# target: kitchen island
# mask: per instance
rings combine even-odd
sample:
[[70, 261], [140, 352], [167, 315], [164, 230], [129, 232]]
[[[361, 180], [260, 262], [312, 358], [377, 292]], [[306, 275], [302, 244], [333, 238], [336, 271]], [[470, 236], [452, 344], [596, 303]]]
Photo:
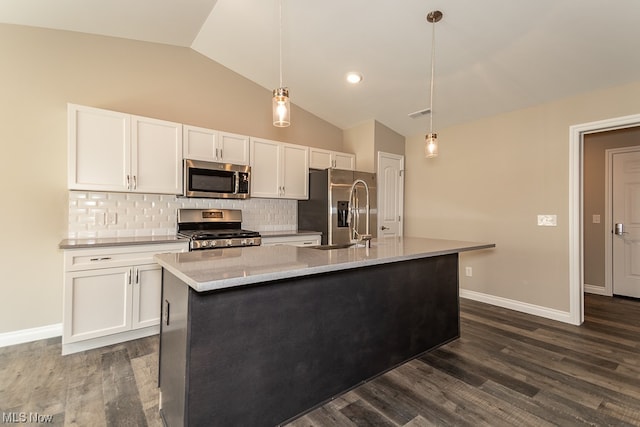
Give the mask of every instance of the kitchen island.
[[166, 425], [274, 426], [284, 423], [344, 392], [423, 353], [459, 337], [458, 252], [495, 247], [490, 244], [419, 238], [375, 239], [371, 248], [357, 247], [328, 250], [289, 246], [237, 248], [157, 255], [155, 259], [163, 268], [163, 318], [161, 323], [159, 384], [161, 393], [161, 412]]

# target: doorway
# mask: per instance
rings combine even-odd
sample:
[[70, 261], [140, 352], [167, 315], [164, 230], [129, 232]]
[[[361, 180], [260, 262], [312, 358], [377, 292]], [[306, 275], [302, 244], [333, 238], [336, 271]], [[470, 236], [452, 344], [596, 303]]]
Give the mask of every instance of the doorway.
[[584, 241], [585, 208], [584, 203], [584, 142], [585, 136], [613, 130], [640, 127], [640, 115], [634, 115], [577, 125], [570, 126], [569, 201], [569, 255], [570, 269], [569, 273], [570, 291], [570, 322], [577, 325], [584, 321], [585, 258]]
[[619, 185], [613, 187], [614, 179], [613, 158], [618, 154], [640, 150], [640, 126], [599, 132], [583, 135], [583, 199], [582, 204], [584, 213], [582, 226], [583, 240], [582, 244], [584, 263], [584, 291], [588, 293], [609, 296], [613, 295], [613, 251], [612, 244], [617, 243], [612, 236], [613, 226], [612, 213], [612, 206], [614, 195], [613, 190], [618, 189]]

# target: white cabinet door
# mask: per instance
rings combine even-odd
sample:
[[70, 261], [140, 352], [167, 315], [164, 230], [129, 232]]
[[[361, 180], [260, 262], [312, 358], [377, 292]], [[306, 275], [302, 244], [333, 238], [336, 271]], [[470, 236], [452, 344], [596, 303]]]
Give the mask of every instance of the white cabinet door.
[[355, 170], [355, 155], [347, 153], [333, 152], [333, 168], [347, 170]]
[[214, 130], [187, 125], [183, 125], [183, 158], [205, 161], [217, 161], [218, 155], [218, 144], [219, 132]]
[[161, 267], [156, 264], [134, 266], [132, 314], [132, 328], [134, 329], [157, 325], [160, 321], [161, 299], [162, 271]]
[[308, 199], [308, 181], [309, 177], [308, 168], [308, 147], [288, 144], [281, 145], [282, 155], [282, 197], [292, 199]]
[[227, 163], [242, 165], [248, 165], [250, 161], [249, 154], [249, 137], [243, 135], [231, 134], [233, 133], [219, 132], [219, 139], [218, 147], [219, 151], [219, 161]]
[[249, 154], [249, 137], [241, 135], [192, 126], [184, 125], [183, 128], [184, 141], [183, 158], [205, 161], [220, 162], [242, 165], [248, 165], [250, 161]]
[[280, 198], [282, 193], [281, 188], [281, 164], [280, 143], [275, 141], [265, 140], [255, 138], [251, 138], [250, 158], [251, 158], [251, 197]]
[[309, 148], [309, 168], [318, 169], [326, 169], [331, 168], [349, 170], [355, 170], [355, 155], [353, 154], [315, 148]]
[[131, 187], [132, 191], [147, 193], [172, 194], [182, 194], [182, 124], [136, 116], [132, 117], [132, 168]]
[[315, 148], [309, 148], [309, 167], [315, 169], [327, 169], [332, 167], [332, 162], [331, 151]]
[[130, 149], [131, 145], [130, 130], [130, 115], [122, 113], [69, 104], [68, 109], [68, 189], [74, 189], [104, 191], [127, 191], [126, 175], [130, 175]]
[[73, 272], [68, 273], [65, 281], [64, 324], [63, 343], [69, 343], [126, 331], [131, 328], [131, 268], [127, 267], [112, 268]]

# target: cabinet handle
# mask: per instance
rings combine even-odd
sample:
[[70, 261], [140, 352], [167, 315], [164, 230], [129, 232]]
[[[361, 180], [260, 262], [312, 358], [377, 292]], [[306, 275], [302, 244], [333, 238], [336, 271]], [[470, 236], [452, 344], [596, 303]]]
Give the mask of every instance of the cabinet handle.
[[163, 315], [165, 325], [169, 326], [170, 324], [170, 303], [166, 298], [164, 301], [165, 310], [164, 308]]
[[134, 174], [133, 179], [133, 188], [134, 190], [137, 189], [137, 178]]
[[139, 269], [136, 268], [135, 271], [135, 283], [138, 284], [140, 283], [139, 278]]
[[127, 190], [131, 190], [130, 180], [130, 176], [128, 173], [126, 176], [126, 184]]
[[223, 158], [223, 149], [221, 148], [219, 152], [220, 153], [219, 156], [219, 160], [222, 160]]
[[219, 160], [219, 149], [217, 148], [215, 148], [215, 159], [218, 160]]
[[96, 258], [91, 258], [90, 261], [99, 261], [109, 260], [113, 259], [110, 257], [98, 257]]
[[131, 268], [128, 273], [128, 284], [131, 285], [132, 283], [132, 273]]

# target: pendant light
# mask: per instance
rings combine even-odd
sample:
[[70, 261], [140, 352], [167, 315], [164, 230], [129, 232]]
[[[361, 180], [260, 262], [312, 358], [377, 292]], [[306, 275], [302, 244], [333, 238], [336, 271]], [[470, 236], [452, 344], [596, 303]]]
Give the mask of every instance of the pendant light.
[[434, 112], [433, 105], [434, 81], [435, 57], [435, 24], [441, 20], [443, 16], [442, 12], [437, 10], [428, 13], [426, 18], [428, 22], [432, 23], [432, 39], [431, 62], [430, 93], [430, 123], [429, 132], [426, 136], [425, 141], [425, 158], [432, 158], [438, 156], [438, 147], [437, 134], [433, 132], [433, 116]]
[[279, 88], [273, 90], [272, 108], [273, 112], [273, 125], [277, 127], [288, 127], [290, 124], [290, 105], [289, 92], [288, 88], [283, 87], [282, 68], [282, 0], [280, 0], [279, 3], [279, 76], [280, 84]]

